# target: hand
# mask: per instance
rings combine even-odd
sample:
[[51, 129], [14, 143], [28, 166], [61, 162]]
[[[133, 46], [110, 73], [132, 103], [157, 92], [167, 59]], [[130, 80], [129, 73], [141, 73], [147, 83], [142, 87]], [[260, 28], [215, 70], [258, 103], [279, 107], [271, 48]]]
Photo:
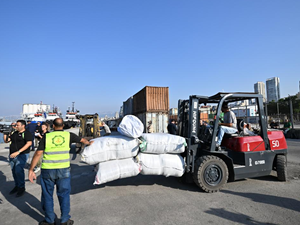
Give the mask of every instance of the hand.
[[18, 151], [13, 153], [10, 155], [10, 158], [15, 158], [20, 154]]
[[36, 176], [34, 172], [32, 171], [34, 170], [29, 170], [28, 178], [31, 183], [34, 183], [34, 180], [36, 180]]
[[91, 141], [90, 140], [89, 145], [91, 145], [95, 142], [93, 141]]

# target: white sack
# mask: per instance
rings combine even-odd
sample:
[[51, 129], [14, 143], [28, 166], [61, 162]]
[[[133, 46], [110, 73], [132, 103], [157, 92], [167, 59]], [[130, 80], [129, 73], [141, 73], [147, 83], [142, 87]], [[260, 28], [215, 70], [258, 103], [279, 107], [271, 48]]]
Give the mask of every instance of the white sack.
[[183, 137], [175, 135], [164, 133], [143, 133], [142, 136], [143, 141], [147, 142], [146, 143], [140, 146], [140, 148], [141, 152], [146, 153], [161, 154], [172, 153], [179, 154], [177, 153], [182, 153], [185, 151], [186, 141]]
[[140, 164], [136, 162], [135, 162], [133, 158], [129, 158], [131, 159], [115, 160], [99, 163], [98, 167], [98, 171], [96, 175], [94, 185], [97, 185], [105, 183], [111, 181], [119, 179], [128, 177], [132, 177], [138, 175], [142, 169]]
[[139, 140], [120, 135], [115, 136], [111, 136], [100, 137], [92, 140], [95, 142], [92, 145], [85, 147], [81, 155], [81, 160], [91, 165], [111, 160], [120, 159], [131, 158], [137, 155], [139, 148]]
[[126, 115], [122, 120], [118, 128], [117, 129], [119, 133], [128, 137], [137, 138], [141, 136], [144, 130], [144, 126], [142, 122], [136, 116], [130, 115]]
[[142, 169], [141, 174], [146, 175], [163, 175], [167, 177], [170, 176], [180, 177], [184, 174], [185, 164], [183, 159], [180, 155], [172, 154], [161, 154], [157, 155], [153, 154], [149, 154], [139, 153], [137, 157], [142, 166]]

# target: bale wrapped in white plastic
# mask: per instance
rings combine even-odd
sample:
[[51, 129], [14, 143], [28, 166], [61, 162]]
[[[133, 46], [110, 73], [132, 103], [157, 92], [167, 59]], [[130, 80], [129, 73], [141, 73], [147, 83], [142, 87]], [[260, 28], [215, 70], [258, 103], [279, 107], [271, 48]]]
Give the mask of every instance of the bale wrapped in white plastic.
[[95, 142], [92, 145], [85, 147], [81, 155], [81, 160], [91, 165], [111, 160], [120, 159], [131, 158], [137, 155], [139, 148], [139, 140], [120, 135], [110, 136], [100, 137], [92, 140]]
[[184, 160], [180, 155], [174, 154], [161, 154], [157, 155], [153, 154], [149, 154], [139, 153], [137, 157], [142, 166], [142, 169], [141, 174], [146, 175], [163, 175], [167, 177], [170, 176], [180, 177], [184, 174], [185, 166]]
[[94, 185], [98, 185], [115, 180], [128, 177], [132, 177], [138, 175], [140, 172], [142, 168], [140, 164], [136, 162], [133, 158], [129, 158], [131, 159], [114, 160], [106, 162], [99, 163], [98, 168], [98, 170], [95, 178]]
[[185, 151], [185, 147], [187, 146], [185, 138], [175, 135], [164, 133], [143, 133], [141, 137], [142, 141], [147, 142], [140, 146], [140, 148], [141, 152], [145, 153], [162, 154], [170, 153], [175, 154], [182, 153]]
[[144, 130], [144, 126], [142, 122], [136, 116], [130, 115], [126, 115], [122, 120], [118, 128], [117, 129], [119, 133], [128, 137], [137, 138], [141, 136]]

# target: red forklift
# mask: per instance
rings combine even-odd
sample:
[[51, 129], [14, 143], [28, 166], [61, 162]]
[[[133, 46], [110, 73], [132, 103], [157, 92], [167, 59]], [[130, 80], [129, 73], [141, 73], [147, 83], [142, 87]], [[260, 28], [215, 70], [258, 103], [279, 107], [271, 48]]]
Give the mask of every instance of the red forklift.
[[[188, 144], [184, 155], [186, 166], [186, 172], [182, 178], [186, 182], [194, 181], [203, 191], [211, 193], [219, 191], [228, 181], [233, 181], [243, 179], [270, 175], [272, 170], [277, 172], [278, 181], [287, 181], [287, 144], [283, 132], [279, 130], [268, 130], [262, 95], [255, 93], [236, 93], [221, 93], [211, 96], [202, 96], [194, 95], [190, 96], [188, 100], [179, 100], [178, 105], [178, 131], [179, 135], [185, 137]], [[242, 118], [237, 118], [237, 124], [238, 132], [234, 134], [225, 134], [222, 140], [221, 147], [216, 148], [216, 143], [218, 132], [218, 128], [222, 113], [221, 110], [223, 104], [228, 104], [231, 108], [245, 101], [250, 101], [256, 108], [255, 116]], [[215, 113], [210, 125], [204, 125], [200, 126], [200, 113], [203, 106], [205, 107], [210, 106], [215, 109]], [[254, 120], [257, 122], [252, 136], [246, 135], [244, 131], [244, 124]]]

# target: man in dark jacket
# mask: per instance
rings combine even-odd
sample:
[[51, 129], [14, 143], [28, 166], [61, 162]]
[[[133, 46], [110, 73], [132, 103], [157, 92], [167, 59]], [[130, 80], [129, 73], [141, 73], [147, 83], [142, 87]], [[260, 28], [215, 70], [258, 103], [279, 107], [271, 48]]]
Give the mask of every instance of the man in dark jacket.
[[169, 134], [173, 134], [176, 135], [177, 133], [177, 128], [175, 124], [175, 120], [173, 119], [171, 119], [171, 120], [167, 127], [168, 131]]
[[33, 140], [32, 138], [31, 152], [32, 151], [36, 150], [35, 149], [34, 141], [35, 135], [35, 133], [37, 125], [36, 123], [32, 123], [31, 121], [27, 121], [27, 123], [26, 130], [30, 132], [32, 135]]

